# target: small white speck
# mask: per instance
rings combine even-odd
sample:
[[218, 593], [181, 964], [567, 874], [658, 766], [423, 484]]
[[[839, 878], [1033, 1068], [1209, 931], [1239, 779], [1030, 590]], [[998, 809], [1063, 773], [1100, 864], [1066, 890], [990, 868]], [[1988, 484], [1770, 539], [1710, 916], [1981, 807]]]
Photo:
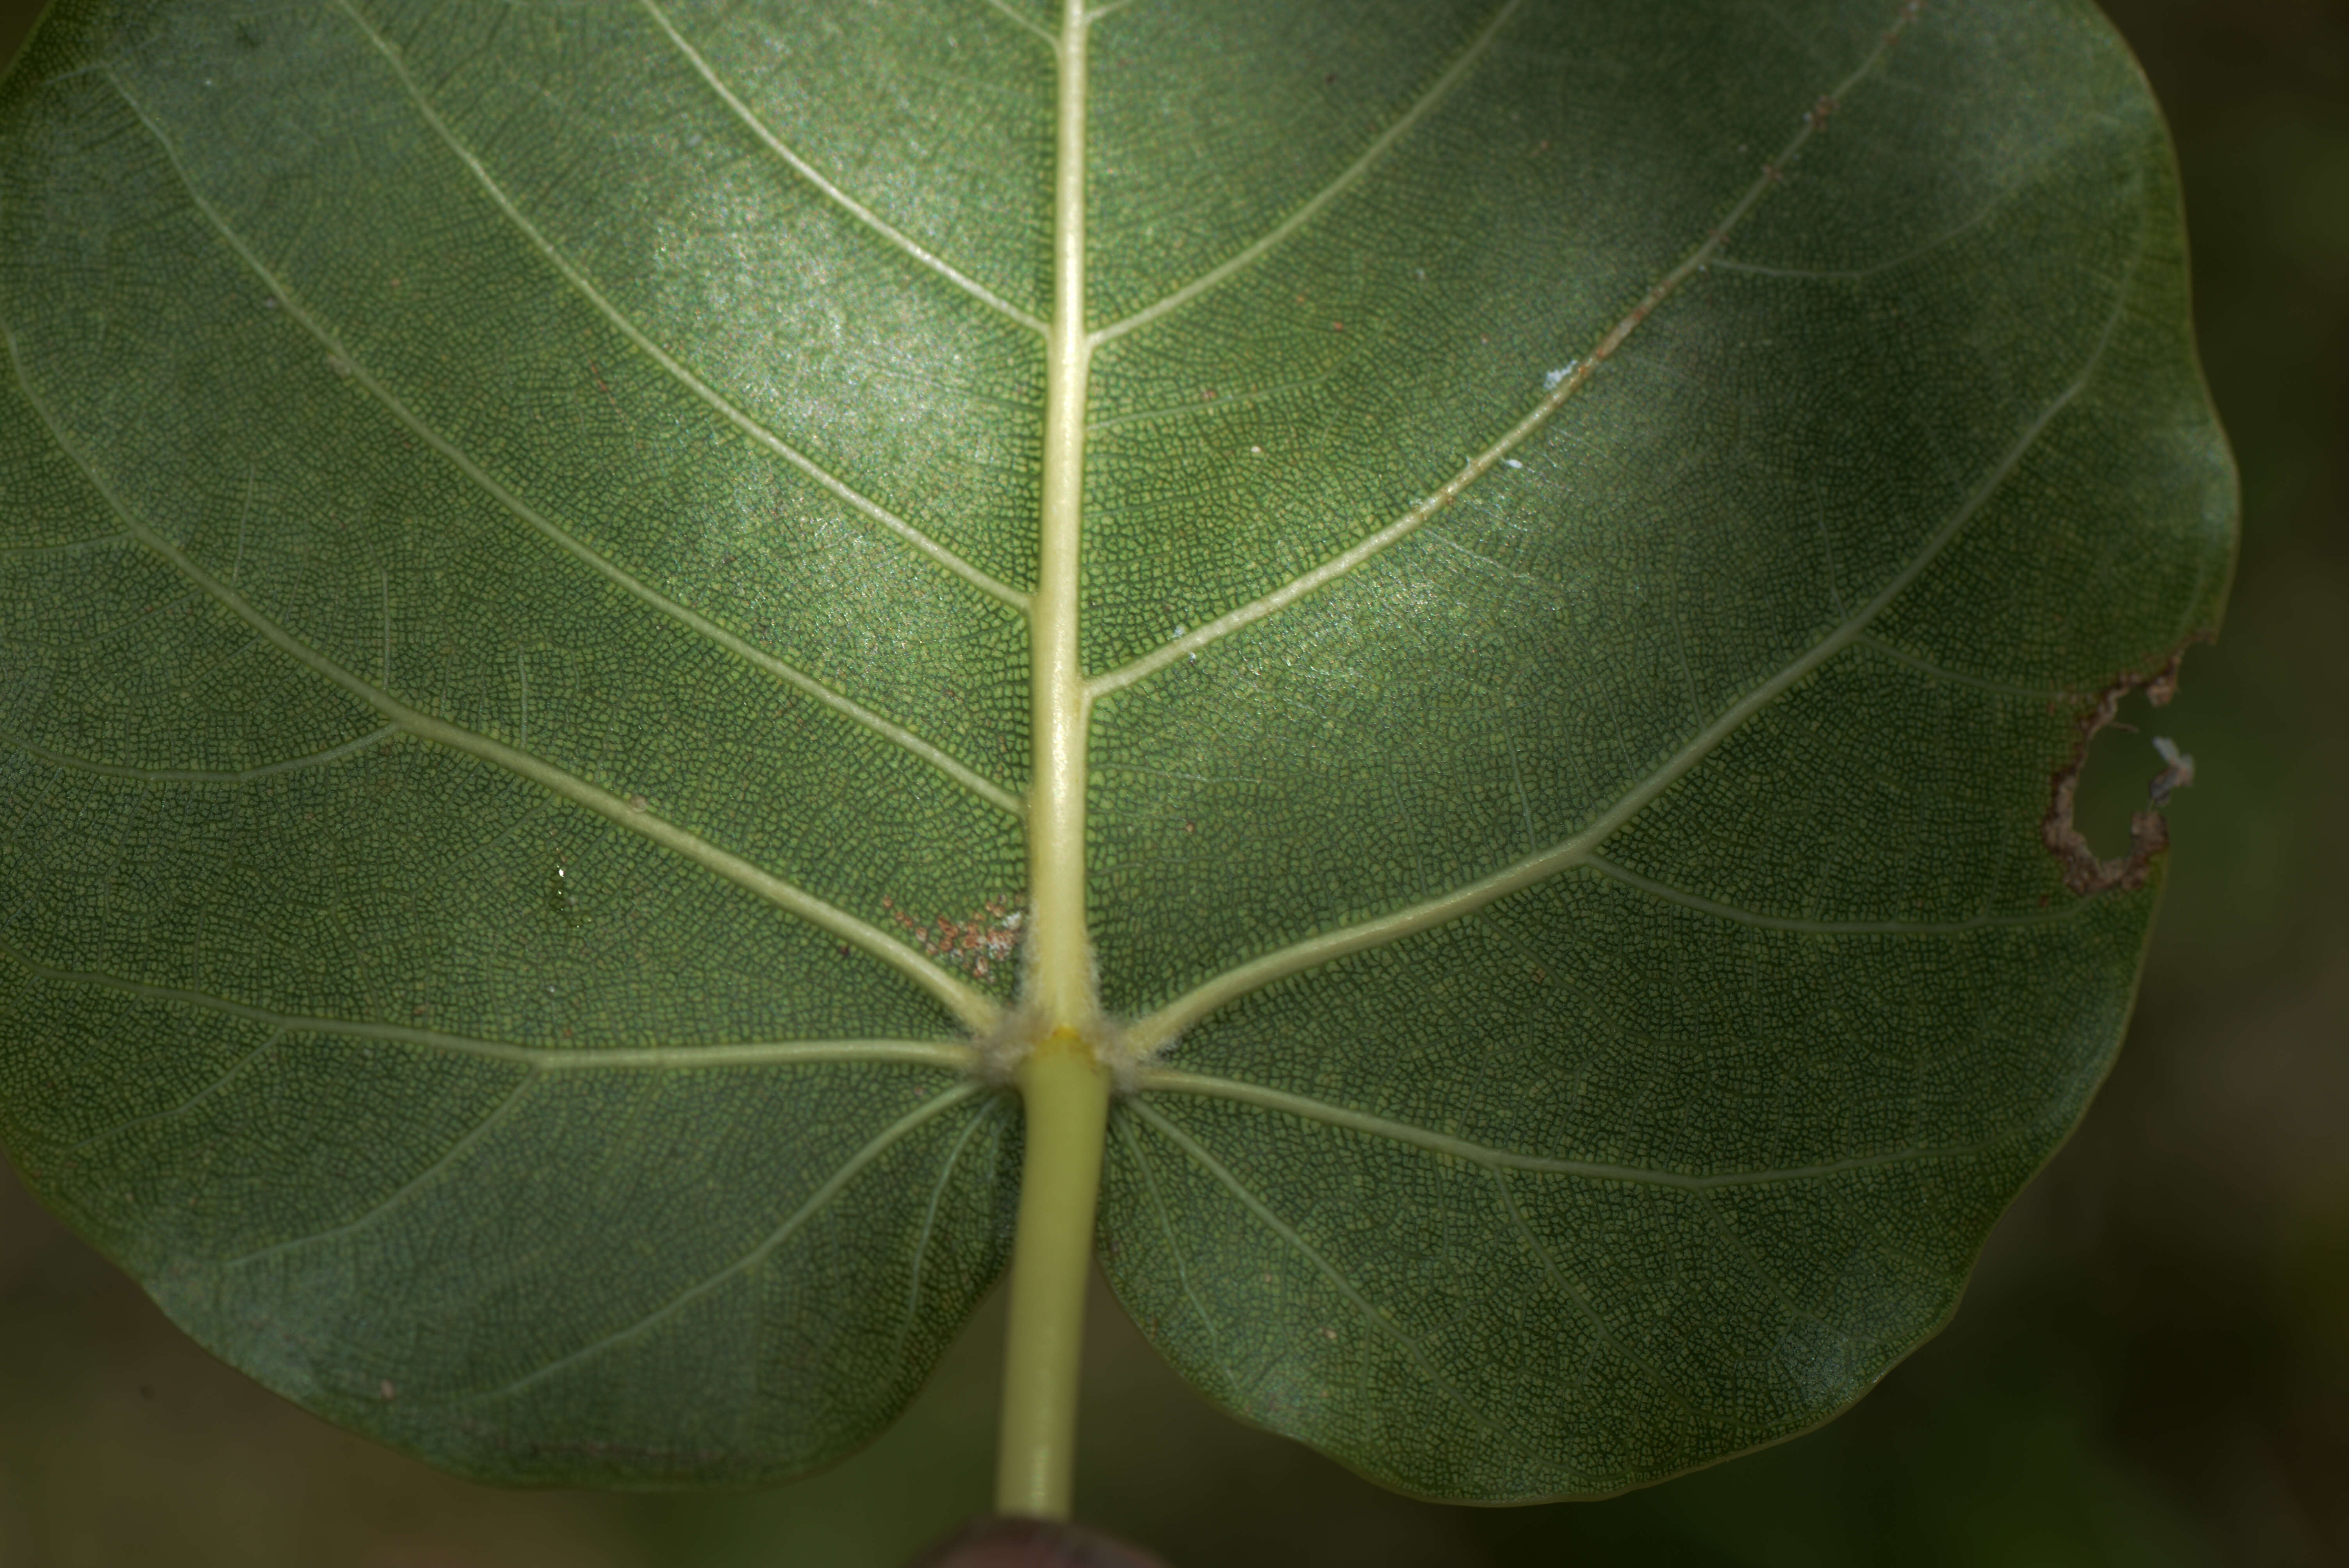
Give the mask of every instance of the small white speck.
[[1178, 624], [1173, 628], [1172, 638], [1178, 639], [1187, 634], [1188, 629], [1186, 625], [1182, 624]]
[[1578, 366], [1578, 360], [1570, 360], [1563, 366], [1547, 372], [1545, 377], [1545, 388], [1553, 390], [1572, 375]]
[[1250, 449], [1251, 455], [1262, 455], [1263, 449], [1260, 445], [1252, 445]]
[[1505, 467], [1513, 469], [1520, 469], [1524, 467], [1521, 461], [1513, 458], [1503, 459]]
[[2157, 807], [2165, 805], [2176, 789], [2192, 785], [2195, 780], [2195, 759], [2191, 755], [2182, 752], [2174, 740], [2166, 737], [2154, 737], [2152, 744], [2166, 766], [2164, 772], [2152, 781], [2149, 790], [2150, 799]]

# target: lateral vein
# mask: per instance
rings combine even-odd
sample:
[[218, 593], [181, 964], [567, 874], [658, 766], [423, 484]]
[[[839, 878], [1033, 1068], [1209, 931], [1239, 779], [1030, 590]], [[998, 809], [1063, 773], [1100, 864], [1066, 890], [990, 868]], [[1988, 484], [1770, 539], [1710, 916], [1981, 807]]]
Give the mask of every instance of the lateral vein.
[[1593, 852], [1585, 858], [1589, 869], [1664, 902], [1732, 922], [1763, 929], [1820, 935], [1950, 935], [1991, 929], [2040, 926], [2067, 922], [2089, 906], [2085, 901], [2071, 900], [2059, 909], [2027, 914], [1997, 915], [1986, 913], [1949, 922], [1834, 921], [1767, 915], [1692, 893], [1639, 874]]
[[1231, 1193], [1259, 1221], [1314, 1268], [1355, 1308], [1366, 1324], [1387, 1338], [1432, 1387], [1453, 1401], [1476, 1424], [1512, 1448], [1525, 1452], [1522, 1439], [1493, 1420], [1438, 1369], [1417, 1343], [1370, 1302], [1350, 1280], [1198, 1142], [1149, 1106], [1135, 1099], [1126, 1104]]
[[853, 488], [758, 422], [661, 347], [619, 309], [533, 225], [492, 176], [483, 162], [461, 142], [421, 92], [396, 46], [381, 36], [347, 0], [334, 0], [386, 61], [420, 116], [516, 228], [558, 273], [641, 351], [747, 437], [791, 464], [865, 517], [887, 529], [938, 564], [992, 596], [1024, 613], [1028, 595], [988, 574]]
[[[1153, 1068], [1142, 1069], [1138, 1082], [1141, 1092], [1165, 1091], [1223, 1099], [1409, 1145], [1492, 1171], [1516, 1171], [1702, 1192], [1717, 1189], [1809, 1180], [1925, 1161], [1969, 1158], [1996, 1150], [2044, 1125], [2036, 1121], [1985, 1140], [1957, 1145], [1913, 1148], [1806, 1165], [1702, 1175], [1613, 1163], [1532, 1155], [1501, 1149], [1284, 1091], [1215, 1076]], [[1149, 1115], [1148, 1107], [1133, 1101], [1136, 1109]]]
[[1133, 1130], [1129, 1118], [1112, 1112], [1112, 1130], [1142, 1175], [1145, 1191], [1185, 1298], [1214, 1346], [1227, 1386], [1237, 1382], [1230, 1364], [1222, 1360], [1223, 1348], [1214, 1317], [1207, 1310], [1193, 1283], [1187, 1261], [1159, 1185], [1154, 1167]]
[[1859, 644], [1894, 662], [1945, 682], [2000, 695], [2014, 696], [2073, 707], [2085, 700], [2081, 694], [2022, 686], [1961, 673], [1906, 652], [1889, 642], [1871, 634], [1864, 634], [1857, 640]]
[[1489, 1166], [1485, 1171], [1519, 1242], [1529, 1251], [1554, 1288], [1566, 1295], [1604, 1346], [1639, 1368], [1660, 1390], [1690, 1415], [1716, 1419], [1720, 1414], [1708, 1404], [1702, 1404], [1666, 1377], [1644, 1355], [1619, 1341], [1579, 1286], [1557, 1263], [1553, 1249], [1533, 1230], [1507, 1181], [1505, 1170]]
[[905, 727], [828, 686], [646, 583], [558, 524], [485, 469], [423, 418], [378, 378], [272, 270], [198, 190], [181, 164], [175, 146], [126, 92], [123, 98], [161, 146], [191, 203], [221, 238], [269, 290], [286, 314], [322, 345], [348, 378], [367, 391], [387, 411], [516, 519], [595, 572], [670, 620], [781, 680], [831, 709], [916, 756], [998, 809], [1019, 818], [1026, 810], [1019, 798]]
[[119, 532], [51, 544], [30, 544], [0, 546], [0, 559], [30, 556], [78, 553], [99, 548], [133, 542], [131, 534]]
[[1601, 842], [1756, 713], [1857, 639], [1870, 623], [1921, 573], [2005, 481], [2048, 426], [2090, 384], [2126, 309], [2134, 274], [2135, 257], [2101, 334], [2081, 371], [2023, 430], [1968, 495], [1902, 568], [1852, 617], [1722, 713], [1660, 769], [1627, 792], [1586, 828], [1545, 851], [1441, 896], [1365, 922], [1321, 933], [1237, 967], [1188, 992], [1131, 1026], [1124, 1039], [1133, 1059], [1142, 1060], [1215, 1008], [1288, 976], [1353, 953], [1385, 945], [1461, 916], [1589, 860]]
[[134, 1116], [108, 1127], [76, 1142], [63, 1152], [70, 1160], [95, 1145], [136, 1128], [178, 1118], [208, 1100], [286, 1037], [288, 1030], [279, 1026], [193, 1092], [171, 1105], [154, 1111]]
[[[1276, 613], [1346, 573], [1414, 532], [1548, 421], [1558, 408], [1579, 391], [1643, 322], [1688, 280], [1712, 263], [1717, 253], [1813, 135], [1818, 121], [1808, 117], [1703, 241], [1667, 273], [1578, 361], [1521, 420], [1466, 464], [1432, 495], [1376, 532], [1266, 595], [1216, 618], [1117, 669], [1092, 678], [1086, 689], [1095, 698], [1131, 685], [1224, 637]], [[1877, 46], [1830, 94], [1839, 102], [1878, 68], [1912, 15], [1905, 8]]]
[[918, 1316], [920, 1297], [927, 1252], [935, 1232], [938, 1208], [966, 1148], [978, 1130], [993, 1122], [1005, 1102], [999, 1100], [971, 1119], [950, 1148], [930, 1194], [914, 1252], [906, 1300], [905, 1316], [897, 1336], [893, 1354], [900, 1355]]
[[298, 1251], [337, 1237], [357, 1233], [392, 1212], [458, 1165], [471, 1152], [505, 1123], [541, 1079], [537, 1071], [524, 1072], [494, 1109], [409, 1179], [347, 1221], [221, 1260], [214, 1266], [224, 1271]]
[[[730, 88], [654, 0], [638, 0], [641, 6], [711, 89], [757, 139], [817, 190], [864, 226], [920, 263], [1009, 319], [1041, 335], [1049, 329], [1040, 318], [1017, 307], [895, 228], [811, 165], [771, 129]], [[1031, 31], [1043, 31], [1029, 22]]]
[[[1090, 335], [1092, 344], [1097, 347], [1176, 309], [1257, 262], [1277, 247], [1351, 187], [1472, 74], [1495, 37], [1522, 5], [1525, 0], [1505, 0], [1480, 31], [1428, 88], [1342, 172], [1291, 212], [1279, 224], [1222, 263], [1145, 307]], [[1106, 14], [1107, 7], [1093, 13], [1094, 18]]]
[[152, 769], [99, 762], [48, 749], [14, 737], [0, 735], [0, 747], [12, 747], [49, 766], [101, 776], [144, 781], [179, 783], [242, 783], [278, 774], [327, 765], [368, 749], [401, 732], [399, 725], [388, 725], [340, 745], [314, 753], [237, 770]]
[[1005, 0], [983, 0], [987, 5], [1034, 36], [1041, 40], [1058, 53], [1060, 46], [1060, 38], [1049, 29], [1018, 10]]
[[863, 949], [915, 981], [978, 1032], [991, 1028], [1002, 1012], [999, 1005], [880, 930], [681, 828], [549, 763], [409, 707], [302, 642], [137, 517], [64, 431], [26, 376], [13, 329], [0, 323], [13, 376], [52, 438], [140, 542], [297, 662], [352, 694], [410, 733], [503, 768], [661, 845], [785, 911]]
[[1904, 251], [1867, 264], [1842, 269], [1793, 267], [1745, 262], [1734, 258], [1716, 257], [1711, 264], [1723, 271], [1758, 276], [1816, 282], [1863, 282], [1922, 259], [1989, 222], [2023, 186], [2019, 183], [2000, 189], [1980, 210], [1963, 221]]
[[967, 1081], [930, 1099], [883, 1130], [848, 1159], [791, 1214], [748, 1253], [684, 1290], [656, 1311], [498, 1387], [450, 1401], [469, 1403], [507, 1397], [645, 1333], [733, 1277], [756, 1267], [832, 1201], [854, 1175], [920, 1124], [988, 1089], [980, 1084]]
[[150, 1001], [194, 1007], [269, 1026], [281, 1035], [309, 1034], [385, 1041], [515, 1064], [541, 1071], [661, 1069], [836, 1063], [892, 1062], [963, 1072], [976, 1067], [977, 1053], [962, 1042], [879, 1039], [761, 1042], [708, 1046], [534, 1047], [410, 1026], [292, 1014], [234, 1001], [202, 992], [131, 980], [102, 973], [69, 970], [44, 965], [0, 944], [0, 955], [37, 978], [58, 984], [95, 986]]

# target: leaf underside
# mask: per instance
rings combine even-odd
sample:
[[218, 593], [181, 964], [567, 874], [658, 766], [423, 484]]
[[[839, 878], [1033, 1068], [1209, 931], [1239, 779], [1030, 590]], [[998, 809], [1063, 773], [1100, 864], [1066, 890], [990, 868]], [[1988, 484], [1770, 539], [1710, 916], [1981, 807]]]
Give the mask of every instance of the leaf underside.
[[[1607, 1493], [1806, 1429], [1847, 1405], [1948, 1316], [1990, 1223], [2077, 1120], [2118, 1045], [2159, 885], [2074, 897], [2038, 833], [2083, 705], [2216, 626], [2232, 558], [2233, 476], [2192, 357], [2176, 178], [2158, 112], [2119, 41], [2085, 4], [1112, 0], [1090, 26], [1082, 664], [1092, 682], [1087, 882], [1102, 1002], [1152, 1056], [1112, 1111], [1099, 1257], [1135, 1322], [1208, 1398], [1398, 1488], [1478, 1501]], [[1025, 0], [521, 6], [382, 0], [285, 6], [64, 0], [0, 90], [0, 1133], [35, 1186], [215, 1352], [332, 1419], [484, 1480], [632, 1485], [771, 1480], [839, 1458], [901, 1408], [1005, 1263], [1020, 1167], [1019, 1105], [968, 1068], [1017, 973], [1050, 270], [1057, 15]]]

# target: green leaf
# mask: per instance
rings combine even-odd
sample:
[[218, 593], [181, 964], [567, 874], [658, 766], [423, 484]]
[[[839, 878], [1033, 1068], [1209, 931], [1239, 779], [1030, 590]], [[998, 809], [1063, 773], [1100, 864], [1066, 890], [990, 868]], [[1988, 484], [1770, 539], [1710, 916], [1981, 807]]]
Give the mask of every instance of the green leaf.
[[[1806, 1429], [1847, 1405], [1948, 1315], [1991, 1222], [2078, 1119], [2121, 1037], [2160, 877], [2075, 895], [2042, 828], [2097, 696], [2149, 682], [2217, 621], [2232, 559], [2233, 477], [2191, 355], [2176, 180], [2158, 113], [2119, 41], [2085, 4], [1108, 1], [1087, 22], [1022, 0], [529, 8], [446, 0], [338, 0], [300, 8], [61, 0], [0, 91], [0, 1133], [35, 1186], [213, 1350], [331, 1418], [487, 1480], [643, 1484], [770, 1480], [838, 1458], [900, 1408], [1009, 1255], [1022, 1140], [1004, 1075], [1043, 1027], [1074, 1028], [1115, 1068], [1099, 1255], [1136, 1322], [1209, 1398], [1407, 1491], [1486, 1501], [1616, 1491]], [[1074, 105], [1083, 137], [1081, 230], [1054, 195]]]

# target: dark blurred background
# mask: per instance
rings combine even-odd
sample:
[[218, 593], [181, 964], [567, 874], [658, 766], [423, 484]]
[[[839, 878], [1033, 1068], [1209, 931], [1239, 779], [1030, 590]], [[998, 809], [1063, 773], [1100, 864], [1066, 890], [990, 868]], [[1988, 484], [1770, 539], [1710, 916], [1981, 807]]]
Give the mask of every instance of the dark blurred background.
[[[2184, 170], [2206, 368], [2242, 467], [2241, 570], [2221, 643], [2189, 658], [2182, 694], [2159, 726], [2199, 757], [2200, 780], [2172, 803], [2172, 875], [2129, 1044], [2080, 1133], [2004, 1218], [1956, 1322], [1840, 1421], [1759, 1455], [1611, 1501], [1512, 1510], [1451, 1510], [1392, 1497], [1298, 1447], [1234, 1425], [1204, 1406], [1157, 1361], [1104, 1295], [1093, 1318], [1079, 1499], [1086, 1516], [1193, 1568], [1282, 1563], [1751, 1565], [2349, 1564], [2349, 4], [2342, 0], [2116, 0], [2107, 7], [2139, 54], [2170, 119]], [[894, 1567], [988, 1499], [1000, 1309], [985, 1310], [907, 1418], [864, 1454], [820, 1478], [764, 1494], [653, 1496], [499, 1492], [447, 1478], [312, 1419], [195, 1349], [129, 1282], [47, 1216], [0, 1170], [0, 1563], [8, 1568], [348, 1564], [355, 1568]], [[2126, 799], [2155, 769], [2142, 737], [2106, 732], [2092, 767], [2106, 845], [2125, 839]], [[32, 11], [0, 0], [0, 59], [14, 52]]]

